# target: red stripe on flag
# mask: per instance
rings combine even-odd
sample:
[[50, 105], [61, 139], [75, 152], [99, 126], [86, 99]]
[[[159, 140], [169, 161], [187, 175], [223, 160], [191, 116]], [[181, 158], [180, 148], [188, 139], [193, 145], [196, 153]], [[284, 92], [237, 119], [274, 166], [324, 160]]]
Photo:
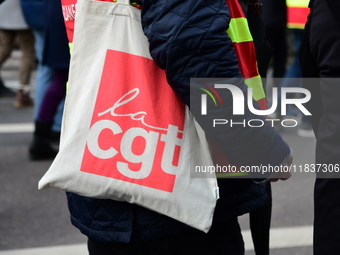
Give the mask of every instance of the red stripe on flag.
[[310, 12], [310, 10], [309, 8], [301, 7], [289, 7], [287, 10], [287, 23], [299, 24], [303, 24], [304, 25], [307, 21], [307, 17]]
[[267, 110], [266, 99], [267, 98], [263, 98], [257, 101], [258, 105], [259, 103], [260, 110]]
[[238, 43], [233, 43], [234, 48], [236, 52], [237, 56], [239, 60], [239, 67], [244, 78], [251, 78], [259, 75], [257, 65], [256, 55], [254, 45], [252, 41], [248, 42]]
[[245, 15], [238, 1], [236, 0], [226, 0], [226, 2], [229, 8], [230, 12], [231, 18], [236, 18], [245, 17]]

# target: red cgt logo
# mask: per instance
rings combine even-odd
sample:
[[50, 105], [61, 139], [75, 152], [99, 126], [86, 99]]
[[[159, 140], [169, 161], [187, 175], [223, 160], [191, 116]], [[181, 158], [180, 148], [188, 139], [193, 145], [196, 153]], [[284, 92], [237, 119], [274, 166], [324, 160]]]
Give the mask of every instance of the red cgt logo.
[[85, 149], [81, 167], [81, 171], [129, 182], [165, 191], [172, 192], [176, 177], [184, 127], [185, 109], [184, 103], [176, 96], [166, 81], [165, 72], [157, 67], [153, 60], [138, 56], [108, 49], [106, 56], [103, 71], [87, 139], [87, 144]]

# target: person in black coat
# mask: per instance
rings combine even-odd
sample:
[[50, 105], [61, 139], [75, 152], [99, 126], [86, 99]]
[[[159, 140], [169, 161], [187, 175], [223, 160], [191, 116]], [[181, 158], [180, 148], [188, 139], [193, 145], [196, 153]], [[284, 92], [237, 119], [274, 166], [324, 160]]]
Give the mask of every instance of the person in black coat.
[[303, 77], [312, 79], [304, 79], [303, 86], [311, 92], [311, 99], [307, 107], [312, 114], [311, 119], [314, 132], [317, 140], [316, 149], [316, 164], [322, 164], [322, 171], [316, 174], [316, 178], [314, 193], [314, 255], [335, 254], [339, 253], [340, 247], [340, 222], [339, 218], [340, 212], [340, 181], [339, 177], [340, 151], [340, 88], [339, 83], [340, 79], [340, 63], [339, 59], [340, 53], [340, 2], [329, 0], [311, 0], [310, 5], [311, 10], [305, 30], [304, 38], [301, 50], [301, 65]]

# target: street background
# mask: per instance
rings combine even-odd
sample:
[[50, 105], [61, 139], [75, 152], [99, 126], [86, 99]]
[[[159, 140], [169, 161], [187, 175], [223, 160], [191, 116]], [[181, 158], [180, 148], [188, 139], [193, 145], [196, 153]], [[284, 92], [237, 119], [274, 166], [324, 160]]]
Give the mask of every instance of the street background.
[[[33, 108], [15, 109], [13, 105], [14, 98], [0, 98], [0, 250], [0, 255], [66, 255], [70, 254], [83, 255], [87, 254], [86, 247], [86, 238], [75, 228], [71, 225], [64, 192], [56, 189], [37, 190], [37, 186], [40, 179], [47, 170], [52, 161], [30, 161], [28, 157], [28, 147], [32, 139], [33, 125]], [[307, 255], [312, 254], [313, 195], [314, 179], [314, 174], [303, 174], [293, 173], [292, 178], [284, 182], [280, 181], [272, 184], [273, 194], [273, 207], [271, 241], [271, 255]], [[295, 165], [314, 164], [314, 157], [315, 139], [299, 137], [296, 133], [297, 128], [284, 128], [280, 132], [293, 151]], [[18, 68], [20, 53], [17, 49], [1, 71], [1, 76], [7, 86], [16, 89], [18, 85]], [[251, 243], [248, 222], [248, 215], [243, 215], [240, 219], [246, 245], [246, 255], [254, 254]], [[32, 76], [32, 84], [34, 85], [35, 75]]]

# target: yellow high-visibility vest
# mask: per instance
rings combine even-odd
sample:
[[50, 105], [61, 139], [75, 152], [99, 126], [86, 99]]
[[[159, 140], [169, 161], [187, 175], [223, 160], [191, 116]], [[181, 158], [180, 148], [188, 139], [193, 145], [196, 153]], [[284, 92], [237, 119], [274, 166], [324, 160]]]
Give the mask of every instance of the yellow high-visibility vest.
[[287, 27], [291, 29], [304, 29], [305, 25], [307, 21], [308, 14], [310, 13], [310, 9], [308, 7], [310, 0], [286, 0], [287, 12]]

